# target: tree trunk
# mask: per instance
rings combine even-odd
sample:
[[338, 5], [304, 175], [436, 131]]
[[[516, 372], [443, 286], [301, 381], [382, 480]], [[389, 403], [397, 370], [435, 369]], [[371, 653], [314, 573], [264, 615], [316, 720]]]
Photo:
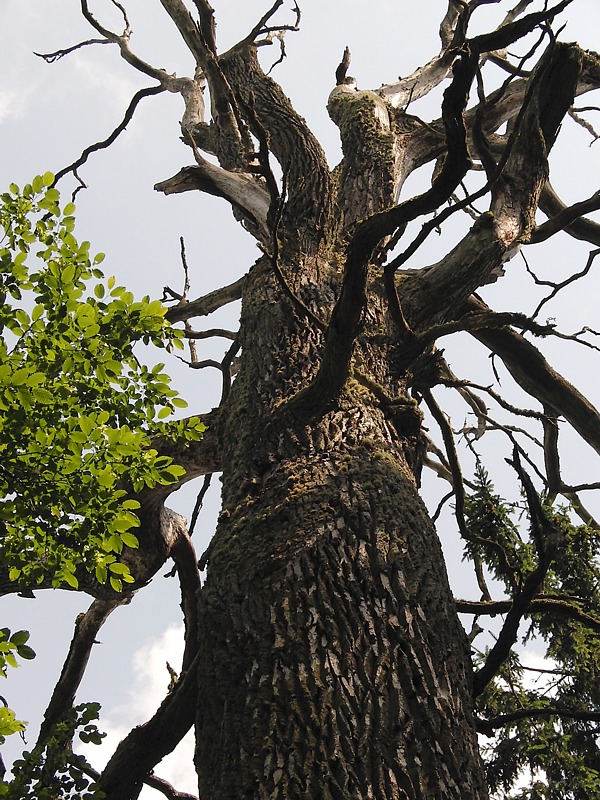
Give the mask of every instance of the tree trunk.
[[[312, 378], [320, 336], [282, 299], [265, 259], [254, 266], [247, 283], [242, 318], [243, 366], [233, 386], [223, 427], [223, 511], [209, 554], [208, 578], [201, 595], [199, 698], [197, 766], [202, 800], [241, 798], [486, 798], [472, 715], [468, 640], [457, 618], [438, 539], [417, 491], [419, 411], [408, 398], [385, 413], [371, 389], [352, 379], [340, 397], [320, 415], [278, 414], [281, 405]], [[388, 349], [364, 344], [357, 361], [369, 361], [369, 372], [402, 394], [401, 383], [390, 376]], [[375, 330], [382, 319], [371, 319], [367, 327]]]

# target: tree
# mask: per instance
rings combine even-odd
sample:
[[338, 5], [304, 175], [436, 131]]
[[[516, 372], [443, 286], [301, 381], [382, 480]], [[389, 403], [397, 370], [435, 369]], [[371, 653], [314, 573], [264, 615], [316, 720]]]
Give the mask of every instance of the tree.
[[[573, 100], [600, 85], [599, 56], [562, 42], [554, 29], [576, 3], [566, 0], [525, 14], [531, 2], [519, 2], [489, 33], [471, 33], [486, 2], [450, 2], [440, 24], [441, 51], [411, 75], [373, 91], [359, 90], [350, 75], [350, 50], [341, 54], [327, 108], [340, 133], [344, 160], [332, 171], [316, 138], [258, 58], [272, 44], [301, 26], [298, 5], [282, 20], [277, 0], [239, 44], [219, 54], [213, 9], [203, 0], [195, 0], [193, 13], [179, 0], [160, 0], [196, 64], [193, 77], [179, 78], [142, 60], [131, 47], [131, 27], [122, 4], [123, 33], [105, 28], [82, 0], [81, 11], [102, 41], [115, 43], [126, 61], [157, 84], [137, 94], [112, 138], [89, 149], [63, 173], [73, 172], [125, 127], [143, 96], [164, 91], [180, 93], [185, 105], [180, 131], [195, 163], [154, 187], [165, 194], [200, 191], [225, 199], [263, 253], [241, 281], [193, 301], [172, 291], [171, 323], [183, 322], [191, 343], [198, 335], [188, 321], [242, 297], [240, 329], [222, 361], [223, 393], [221, 404], [203, 418], [208, 430], [200, 442], [152, 441], [154, 449], [186, 470], [185, 479], [222, 471], [223, 505], [216, 533], [200, 562], [209, 572], [200, 590], [186, 531], [163, 506], [175, 483], [139, 492], [141, 571], [119, 597], [139, 588], [142, 578], [172, 555], [180, 572], [187, 644], [181, 674], [154, 717], [125, 738], [96, 782], [113, 799], [136, 798], [155, 765], [194, 724], [200, 798], [486, 798], [489, 790], [510, 796], [523, 768], [532, 768], [532, 785], [520, 796], [547, 798], [599, 797], [598, 525], [579, 497], [598, 484], [568, 485], [561, 476], [558, 426], [566, 424], [600, 453], [599, 412], [551, 366], [530, 338], [563, 336], [553, 324], [537, 320], [545, 299], [531, 316], [514, 309], [497, 313], [479, 296], [481, 288], [500, 281], [518, 248], [566, 235], [598, 246], [599, 225], [586, 217], [600, 206], [599, 194], [567, 207], [549, 183], [549, 157], [567, 114], [579, 118]], [[450, 590], [442, 550], [419, 490], [425, 463], [449, 480], [457, 528], [478, 578], [479, 600], [455, 600]], [[80, 624], [42, 730], [47, 742], [72, 714], [70, 706], [89, 649], [114, 595], [91, 579], [84, 589], [97, 598]], [[495, 388], [454, 376], [437, 341], [466, 331], [500, 362], [535, 405], [522, 409]], [[509, 439], [511, 465], [523, 493], [511, 511], [481, 465], [478, 450], [483, 432], [501, 429]], [[556, 681], [553, 691], [531, 689], [514, 649], [523, 620], [547, 641]], [[477, 454], [475, 475], [463, 478], [455, 432], [433, 393], [440, 386], [456, 389], [476, 415], [476, 428], [462, 431], [469, 449]], [[418, 260], [433, 232], [466, 211], [473, 224], [434, 265]], [[506, 614], [492, 646], [472, 658], [471, 647], [483, 618]], [[427, 123], [413, 113], [413, 105], [446, 81], [440, 116]], [[435, 165], [429, 188], [406, 198], [402, 190], [409, 175], [428, 162]], [[592, 269], [595, 249], [582, 271], [549, 283], [551, 297]], [[423, 415], [439, 427], [441, 447], [428, 437]], [[595, 349], [587, 328], [569, 338]], [[469, 636], [457, 612], [476, 617]], [[51, 62], [90, 42], [43, 56]], [[498, 422], [492, 408], [519, 421]], [[478, 732], [487, 738], [482, 761]], [[518, 42], [525, 55], [509, 55]]]

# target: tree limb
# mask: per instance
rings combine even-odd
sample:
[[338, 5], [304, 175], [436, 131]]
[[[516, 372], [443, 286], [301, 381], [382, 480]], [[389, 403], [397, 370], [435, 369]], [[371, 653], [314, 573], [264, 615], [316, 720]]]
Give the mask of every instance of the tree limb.
[[207, 316], [222, 307], [241, 298], [246, 275], [232, 283], [194, 300], [171, 307], [166, 314], [166, 318], [173, 323], [180, 321], [187, 320], [199, 316]]
[[252, 219], [253, 227], [249, 229], [251, 233], [256, 230], [258, 238], [265, 243], [269, 241], [269, 227], [267, 222], [270, 200], [268, 193], [258, 184], [253, 176], [239, 172], [231, 172], [207, 161], [197, 154], [197, 165], [182, 168], [175, 176], [155, 184], [154, 189], [167, 195], [197, 190], [225, 199], [235, 208]]
[[[558, 598], [538, 596], [530, 602], [526, 615], [548, 612], [555, 613], [574, 620], [595, 631], [600, 632], [600, 619], [587, 614], [571, 603]], [[457, 611], [465, 614], [493, 616], [506, 613], [511, 609], [513, 600], [491, 601], [473, 601], [461, 599], [455, 599]]]
[[120, 743], [99, 778], [99, 787], [112, 800], [130, 800], [137, 797], [147, 777], [155, 766], [169, 753], [173, 750], [193, 725], [195, 714], [197, 683], [196, 676], [198, 655], [181, 677], [154, 715], [148, 722], [134, 728]]
[[[555, 415], [564, 417], [590, 446], [600, 453], [600, 415], [593, 405], [571, 384], [551, 367], [538, 349], [516, 332], [507, 329], [473, 331], [471, 335], [500, 357], [516, 383], [545, 407], [552, 410]], [[465, 310], [480, 310], [488, 308], [479, 298], [471, 297], [465, 306]]]

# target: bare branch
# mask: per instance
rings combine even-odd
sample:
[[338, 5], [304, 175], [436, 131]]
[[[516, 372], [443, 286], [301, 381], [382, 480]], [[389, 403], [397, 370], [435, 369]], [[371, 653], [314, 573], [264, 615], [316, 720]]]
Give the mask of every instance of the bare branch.
[[546, 222], [532, 230], [529, 240], [526, 244], [536, 244], [546, 240], [559, 231], [563, 230], [571, 226], [575, 221], [579, 220], [582, 215], [600, 208], [600, 191], [597, 191], [588, 199], [575, 204], [569, 207], [565, 207], [561, 212], [551, 218]]
[[[527, 612], [527, 616], [538, 613], [548, 612], [561, 615], [579, 622], [593, 630], [600, 632], [600, 619], [586, 613], [572, 603], [559, 598], [540, 595], [531, 601]], [[466, 614], [494, 616], [508, 612], [512, 605], [512, 600], [490, 601], [474, 601], [462, 599], [455, 599], [457, 612]]]
[[34, 52], [35, 55], [43, 59], [46, 63], [51, 64], [76, 51], [84, 47], [97, 44], [103, 45], [113, 43], [108, 39], [102, 38], [104, 39], [92, 39], [80, 42], [75, 45], [49, 53], [40, 53]]
[[[194, 300], [182, 303], [169, 309], [165, 317], [173, 323], [199, 316], [207, 316], [222, 307], [241, 298], [246, 276], [244, 276], [235, 282]], [[164, 291], [172, 292], [166, 286]]]
[[98, 782], [101, 789], [113, 800], [129, 800], [147, 779], [152, 769], [169, 753], [173, 750], [193, 725], [195, 713], [197, 685], [196, 673], [198, 655], [189, 668], [180, 678], [154, 715], [149, 721], [133, 729], [121, 742], [100, 776]]
[[204, 479], [201, 489], [198, 494], [196, 500], [190, 521], [189, 529], [190, 538], [195, 530], [195, 526], [200, 512], [202, 508], [204, 499], [212, 480], [212, 474], [207, 474]]
[[[560, 229], [572, 236], [572, 237], [589, 242], [597, 247], [600, 247], [600, 224], [584, 218], [576, 217]], [[569, 210], [556, 193], [548, 181], [546, 183], [541, 194], [539, 202], [539, 207], [549, 218], [549, 222], [539, 227], [544, 229], [544, 225], [551, 223], [553, 219], [559, 218]], [[536, 229], [533, 230], [532, 236], [536, 235]], [[534, 240], [529, 240], [533, 243]]]
[[[553, 369], [538, 350], [520, 335], [508, 329], [472, 331], [472, 335], [502, 359], [513, 378], [527, 393], [539, 400], [542, 405], [552, 410], [556, 415], [565, 417], [586, 442], [600, 453], [600, 415], [594, 407], [580, 392]], [[483, 302], [472, 296], [466, 306], [470, 309], [488, 308]]]
[[569, 111], [569, 115], [575, 122], [586, 130], [592, 137], [592, 144], [600, 138], [600, 134], [598, 134], [592, 124], [587, 121], [586, 119], [579, 115], [573, 107]]
[[214, 337], [220, 337], [235, 340], [237, 336], [236, 332], [230, 330], [220, 329], [211, 329], [204, 331], [195, 331], [186, 329], [184, 332], [185, 338], [191, 340], [201, 340]]
[[84, 17], [92, 26], [97, 31], [109, 41], [118, 45], [122, 58], [137, 70], [148, 76], [157, 80], [162, 84], [172, 78], [165, 70], [155, 68], [135, 55], [130, 49], [129, 42], [132, 30], [124, 7], [115, 0], [111, 0], [112, 4], [120, 9], [123, 15], [125, 27], [122, 34], [118, 34], [102, 26], [90, 12], [87, 0], [81, 0], [81, 10]]
[[253, 176], [226, 170], [203, 159], [198, 155], [199, 163], [195, 166], [184, 167], [175, 176], [154, 185], [154, 189], [167, 195], [197, 190], [225, 199], [235, 208], [239, 209], [243, 214], [249, 216], [256, 229], [257, 238], [265, 242], [269, 241], [270, 235], [267, 219], [270, 203], [268, 193], [258, 184]]
[[350, 65], [351, 57], [350, 51], [348, 47], [345, 48], [342, 59], [336, 70], [335, 76], [336, 80], [336, 85], [341, 85], [345, 80], [347, 75], [347, 71]]
[[126, 128], [133, 116], [137, 107], [142, 99], [146, 97], [156, 95], [166, 90], [161, 86], [156, 86], [139, 90], [132, 99], [126, 111], [122, 121], [106, 139], [85, 148], [79, 158], [74, 162], [68, 166], [58, 171], [55, 176], [55, 183], [59, 181], [63, 176], [71, 172], [76, 173], [76, 170], [84, 164], [92, 153], [108, 148]]

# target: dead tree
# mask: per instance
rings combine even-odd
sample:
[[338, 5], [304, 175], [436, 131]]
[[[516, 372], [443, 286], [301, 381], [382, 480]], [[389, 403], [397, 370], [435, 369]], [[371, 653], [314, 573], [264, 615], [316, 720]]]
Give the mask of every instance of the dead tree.
[[[177, 92], [184, 102], [181, 130], [192, 163], [154, 188], [167, 194], [199, 190], [224, 199], [263, 253], [241, 281], [195, 300], [180, 296], [168, 315], [197, 339], [188, 322], [241, 297], [241, 326], [222, 362], [223, 402], [206, 416], [209, 431], [203, 441], [183, 451], [158, 442], [187, 469], [186, 479], [222, 471], [223, 503], [216, 533], [203, 560], [209, 575], [200, 589], [183, 521], [163, 509], [167, 492], [145, 494], [139, 582], [171, 555], [176, 561], [183, 587], [187, 642], [183, 674], [153, 719], [124, 739], [98, 780], [110, 800], [136, 797], [156, 764], [194, 724], [200, 797], [206, 800], [240, 798], [485, 798], [489, 795], [476, 729], [490, 734], [506, 721], [484, 719], [476, 704], [510, 656], [522, 618], [559, 612], [598, 637], [598, 608], [547, 584], [548, 571], [563, 557], [564, 539], [536, 491], [566, 497], [593, 532], [598, 527], [579, 499], [584, 487], [567, 486], [560, 475], [557, 420], [563, 420], [600, 453], [600, 416], [590, 402], [550, 366], [530, 338], [559, 335], [554, 327], [518, 312], [495, 313], [476, 293], [481, 286], [500, 280], [517, 248], [565, 234], [600, 246], [600, 227], [582, 215], [600, 208], [599, 194], [567, 208], [549, 183], [549, 153], [577, 97], [600, 86], [600, 57], [559, 40], [554, 32], [573, 0], [564, 0], [527, 14], [528, 1], [516, 4], [496, 30], [471, 36], [469, 22], [483, 2], [451, 0], [440, 26], [441, 51], [411, 75], [375, 90], [361, 90], [350, 76], [350, 51], [333, 70], [328, 110], [342, 137], [343, 160], [332, 170], [318, 141], [258, 57], [299, 27], [301, 10], [277, 0], [242, 41], [224, 53], [218, 51], [213, 10], [205, 0], [160, 0], [197, 65], [193, 76], [176, 78], [140, 59], [131, 47], [129, 20], [120, 34], [104, 28], [82, 0], [81, 10], [101, 39], [117, 45], [123, 58], [157, 83], [145, 93]], [[506, 426], [532, 525], [533, 568], [513, 563], [505, 545], [486, 539], [482, 551], [465, 512], [466, 496], [452, 427], [431, 390], [440, 385], [455, 388], [477, 414], [478, 435], [495, 426], [493, 407], [539, 427], [540, 455], [529, 453], [516, 429]], [[424, 463], [449, 479], [458, 529], [475, 554], [482, 598], [456, 601], [450, 590], [440, 544], [418, 488]], [[533, 409], [518, 409], [492, 387], [477, 386], [452, 374], [437, 341], [461, 330], [487, 347], [531, 398]], [[465, 210], [473, 217], [471, 228], [437, 264], [404, 265], [440, 225]], [[475, 670], [458, 611], [478, 616], [507, 613], [495, 645]], [[446, 81], [440, 117], [427, 122], [412, 113], [412, 105]], [[483, 574], [486, 552], [513, 590], [494, 603]], [[431, 185], [420, 194], [406, 197], [402, 187], [410, 174], [426, 163], [435, 163]], [[60, 703], [50, 707], [47, 723], [55, 722], [79, 679], [65, 669]], [[87, 590], [98, 597], [92, 621], [105, 618], [111, 592], [88, 581]], [[440, 428], [440, 447], [424, 435], [423, 408]], [[530, 51], [519, 60], [507, 53], [517, 41]], [[64, 172], [81, 168], [93, 147]], [[536, 470], [537, 491], [528, 475]]]

